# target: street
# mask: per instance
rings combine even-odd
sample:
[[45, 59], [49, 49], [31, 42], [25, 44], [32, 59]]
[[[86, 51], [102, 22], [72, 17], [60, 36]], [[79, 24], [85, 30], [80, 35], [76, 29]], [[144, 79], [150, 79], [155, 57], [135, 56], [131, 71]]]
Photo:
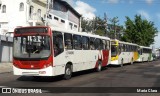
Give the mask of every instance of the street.
[[[0, 76], [0, 86], [11, 87], [39, 87], [37, 88], [46, 87], [159, 87], [160, 85], [160, 61], [152, 61], [154, 62], [135, 63], [132, 65], [126, 64], [128, 65], [122, 66], [124, 67], [109, 66], [102, 71], [100, 72], [94, 72], [93, 70], [89, 70], [81, 72], [74, 73], [72, 78], [69, 80], [65, 80], [61, 77], [63, 76], [51, 77], [43, 77], [40, 79], [34, 79], [33, 77], [25, 76], [14, 76], [12, 72], [5, 73], [1, 73]], [[90, 95], [95, 96], [118, 96], [116, 95], [125, 96], [123, 95], [132, 96], [153, 96], [160, 95], [157, 93], [95, 93], [78, 93], [80, 94], [74, 93], [45, 93], [43, 94], [34, 94], [40, 96], [41, 96], [45, 94], [47, 96], [54, 95], [52, 94], [63, 96], [67, 96], [65, 95], [72, 96], [77, 95], [82, 96], [86, 96]], [[4, 95], [10, 95], [8, 94], [1, 94]], [[23, 96], [26, 95], [28, 94], [24, 94]], [[17, 94], [12, 94], [15, 95]], [[18, 94], [21, 95], [23, 94]]]

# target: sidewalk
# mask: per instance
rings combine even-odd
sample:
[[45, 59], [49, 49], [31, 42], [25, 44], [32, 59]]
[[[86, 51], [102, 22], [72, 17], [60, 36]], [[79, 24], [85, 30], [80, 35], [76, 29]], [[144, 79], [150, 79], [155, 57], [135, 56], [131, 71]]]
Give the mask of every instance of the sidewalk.
[[0, 75], [1, 73], [12, 72], [13, 68], [12, 70], [12, 63], [0, 63]]

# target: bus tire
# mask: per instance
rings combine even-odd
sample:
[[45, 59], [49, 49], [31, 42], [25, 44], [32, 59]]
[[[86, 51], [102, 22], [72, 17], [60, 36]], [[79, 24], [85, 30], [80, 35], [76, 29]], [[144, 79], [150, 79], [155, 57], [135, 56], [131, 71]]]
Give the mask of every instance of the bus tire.
[[134, 62], [133, 57], [130, 64], [132, 65]]
[[97, 65], [96, 71], [99, 72], [102, 70], [102, 63], [99, 59], [98, 63], [98, 67]]
[[65, 68], [65, 70], [64, 79], [67, 80], [71, 79], [72, 73], [72, 68], [70, 64], [67, 64]]
[[121, 61], [120, 67], [123, 67], [123, 58]]

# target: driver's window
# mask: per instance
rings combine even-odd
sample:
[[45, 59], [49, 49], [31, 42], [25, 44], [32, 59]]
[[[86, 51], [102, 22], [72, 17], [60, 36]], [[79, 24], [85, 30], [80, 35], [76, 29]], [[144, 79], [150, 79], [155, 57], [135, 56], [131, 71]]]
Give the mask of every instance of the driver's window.
[[63, 36], [61, 32], [54, 31], [53, 34], [53, 41], [54, 55], [55, 57], [60, 54], [64, 51], [63, 40]]

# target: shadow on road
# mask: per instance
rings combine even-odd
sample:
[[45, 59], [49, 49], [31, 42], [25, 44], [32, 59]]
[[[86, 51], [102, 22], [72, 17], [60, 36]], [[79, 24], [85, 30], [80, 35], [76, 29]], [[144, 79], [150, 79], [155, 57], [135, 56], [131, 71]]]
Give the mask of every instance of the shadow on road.
[[[47, 76], [43, 77], [39, 76], [22, 76], [16, 79], [19, 81], [27, 81], [42, 82], [56, 82], [64, 80], [63, 75], [59, 75], [61, 76], [51, 76], [53, 77]], [[90, 74], [93, 74], [97, 73], [94, 69], [90, 69], [90, 70], [81, 71], [77, 72], [75, 72], [72, 74], [72, 78], [71, 79], [76, 77], [79, 76]], [[107, 70], [107, 67], [105, 67], [101, 70], [103, 71]]]

